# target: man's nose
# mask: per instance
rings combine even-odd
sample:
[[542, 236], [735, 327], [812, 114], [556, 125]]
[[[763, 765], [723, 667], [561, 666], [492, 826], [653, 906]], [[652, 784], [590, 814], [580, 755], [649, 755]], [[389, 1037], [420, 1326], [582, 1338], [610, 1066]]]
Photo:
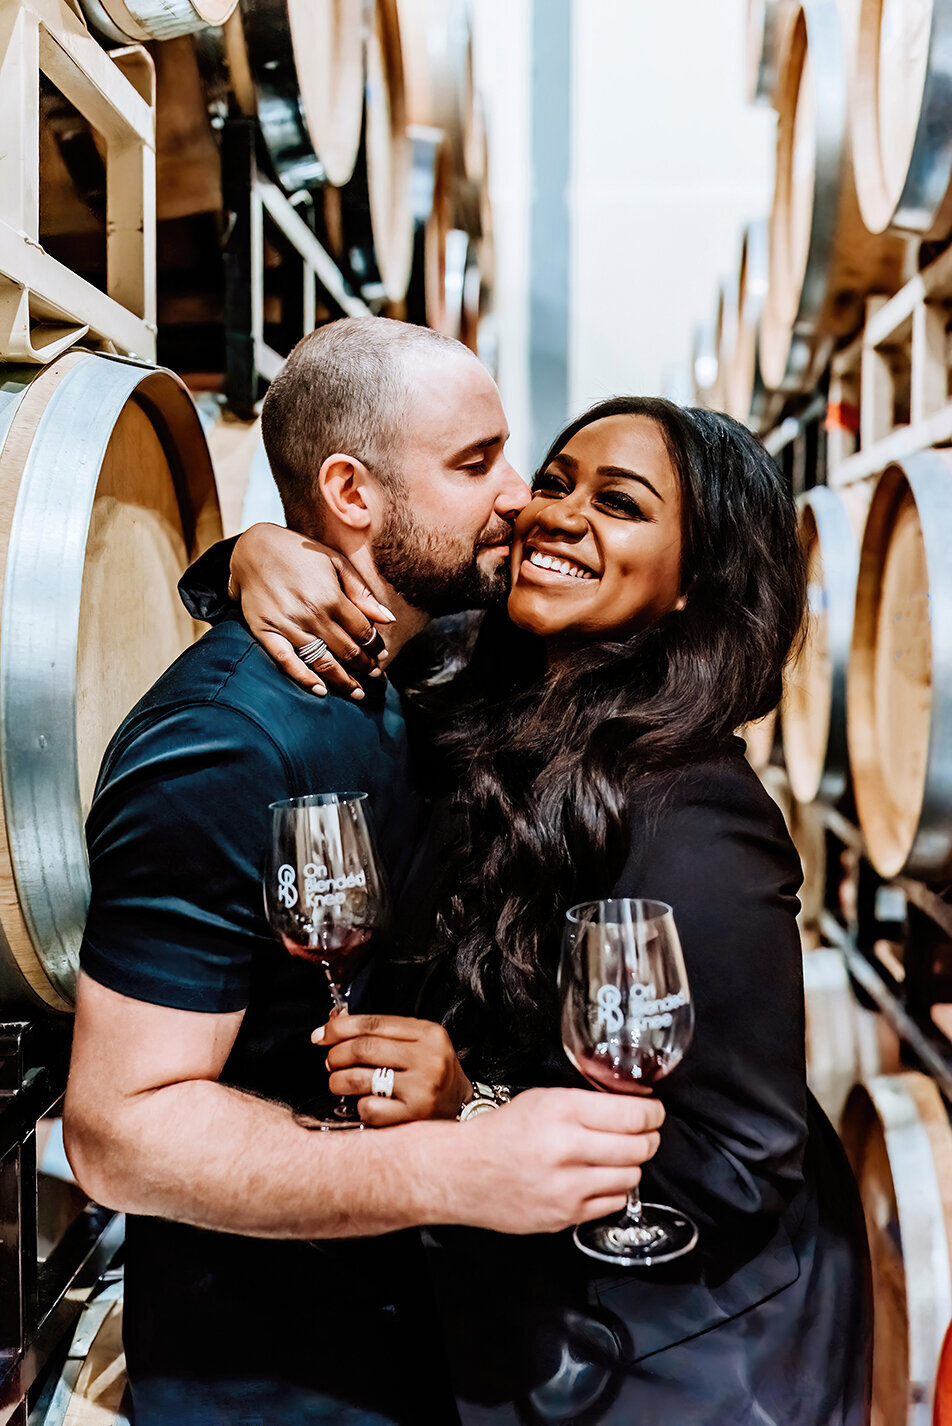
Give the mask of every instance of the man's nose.
[[512, 522], [531, 500], [531, 491], [529, 486], [521, 476], [517, 473], [512, 465], [506, 462], [505, 474], [494, 508], [497, 514]]

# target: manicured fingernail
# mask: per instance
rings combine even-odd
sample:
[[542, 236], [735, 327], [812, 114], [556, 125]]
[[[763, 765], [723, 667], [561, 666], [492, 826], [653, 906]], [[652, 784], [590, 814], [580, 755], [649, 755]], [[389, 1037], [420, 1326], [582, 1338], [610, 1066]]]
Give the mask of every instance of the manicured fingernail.
[[357, 688], [352, 691], [350, 696], [353, 701], [360, 701], [364, 699], [365, 695], [363, 688]]
[[373, 667], [369, 672], [369, 678], [377, 678], [381, 677], [383, 672], [381, 668], [377, 667]]
[[324, 1038], [326, 1026], [320, 1026], [313, 1031], [310, 1038], [313, 1044], [319, 1044]]
[[326, 695], [327, 691], [326, 687], [322, 684], [314, 684], [311, 690], [313, 694], [322, 697]]
[[390, 652], [385, 647], [377, 656], [377, 660], [380, 665], [390, 658]]
[[378, 608], [385, 622], [396, 622], [396, 616], [387, 608], [378, 602]]

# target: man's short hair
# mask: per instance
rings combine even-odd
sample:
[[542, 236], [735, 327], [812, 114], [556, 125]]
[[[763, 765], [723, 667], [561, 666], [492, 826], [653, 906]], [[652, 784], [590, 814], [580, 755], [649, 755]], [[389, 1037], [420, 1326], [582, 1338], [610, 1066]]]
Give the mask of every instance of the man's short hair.
[[407, 435], [411, 388], [410, 359], [414, 352], [465, 351], [459, 343], [426, 328], [381, 317], [336, 320], [309, 333], [296, 345], [265, 396], [261, 417], [263, 442], [289, 527], [319, 537], [323, 526], [323, 505], [317, 478], [325, 458], [338, 452], [358, 458], [382, 484], [392, 488], [398, 484], [400, 459]]

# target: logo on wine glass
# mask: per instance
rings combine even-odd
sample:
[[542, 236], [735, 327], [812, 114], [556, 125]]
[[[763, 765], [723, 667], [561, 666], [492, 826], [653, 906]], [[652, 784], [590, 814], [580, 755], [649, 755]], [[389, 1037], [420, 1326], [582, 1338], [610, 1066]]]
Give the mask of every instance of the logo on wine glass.
[[298, 894], [295, 884], [295, 875], [294, 868], [287, 864], [283, 864], [278, 870], [278, 899], [286, 908], [291, 909], [297, 904]]
[[617, 986], [603, 984], [597, 992], [597, 1002], [600, 1014], [600, 1018], [608, 1033], [616, 1033], [624, 1027], [624, 1016], [621, 1010], [621, 992]]
[[312, 910], [344, 905], [347, 899], [346, 891], [365, 888], [367, 883], [366, 873], [363, 868], [357, 872], [331, 877], [327, 865], [310, 862], [304, 866], [305, 885], [304, 890], [305, 905]]

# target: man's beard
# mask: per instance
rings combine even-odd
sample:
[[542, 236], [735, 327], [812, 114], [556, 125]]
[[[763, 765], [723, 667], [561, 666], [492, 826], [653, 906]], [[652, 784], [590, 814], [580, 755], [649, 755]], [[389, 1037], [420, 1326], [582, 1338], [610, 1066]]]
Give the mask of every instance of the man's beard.
[[372, 549], [377, 570], [390, 586], [412, 606], [434, 617], [499, 604], [508, 596], [510, 585], [509, 559], [504, 559], [493, 570], [483, 571], [476, 562], [479, 552], [488, 546], [509, 543], [512, 537], [512, 526], [502, 521], [486, 528], [468, 549], [459, 539], [436, 534], [416, 522], [406, 507], [393, 502], [388, 509], [385, 525], [375, 538]]

